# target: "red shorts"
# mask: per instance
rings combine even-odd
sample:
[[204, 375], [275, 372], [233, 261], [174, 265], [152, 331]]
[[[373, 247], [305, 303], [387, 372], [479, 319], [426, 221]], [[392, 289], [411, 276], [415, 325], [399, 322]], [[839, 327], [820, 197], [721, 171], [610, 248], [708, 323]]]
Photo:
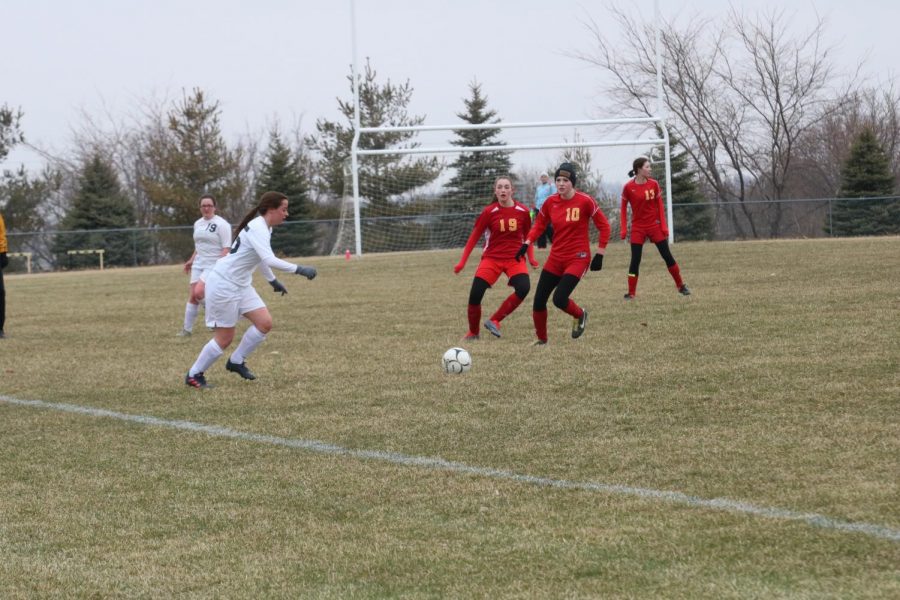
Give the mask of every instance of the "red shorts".
[[499, 278], [501, 274], [505, 273], [510, 279], [516, 275], [528, 273], [527, 264], [527, 260], [524, 256], [522, 260], [518, 261], [514, 258], [503, 260], [499, 260], [488, 258], [482, 258], [476, 271], [474, 276], [482, 279], [492, 286]]
[[643, 244], [648, 237], [654, 245], [655, 244], [667, 239], [668, 237], [662, 230], [661, 225], [658, 223], [650, 227], [636, 228], [632, 226], [630, 241], [633, 244]]
[[567, 274], [573, 275], [580, 279], [584, 276], [588, 269], [591, 261], [591, 257], [589, 253], [583, 253], [585, 256], [576, 255], [575, 257], [561, 258], [554, 256], [552, 251], [543, 266], [543, 270], [560, 277]]

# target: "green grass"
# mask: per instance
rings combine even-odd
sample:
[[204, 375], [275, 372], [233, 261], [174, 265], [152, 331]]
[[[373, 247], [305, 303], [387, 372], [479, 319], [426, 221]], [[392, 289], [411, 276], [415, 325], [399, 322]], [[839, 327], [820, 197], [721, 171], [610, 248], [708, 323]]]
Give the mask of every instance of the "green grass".
[[[900, 238], [678, 244], [673, 250], [695, 295], [680, 298], [655, 250], [645, 252], [637, 301], [624, 303], [628, 246], [611, 247], [602, 273], [589, 273], [572, 296], [592, 315], [582, 339], [570, 340], [571, 319], [551, 306], [548, 347], [533, 348], [529, 300], [503, 324], [503, 338], [464, 344], [466, 300], [477, 255], [459, 277], [452, 274], [457, 251], [309, 259], [320, 271], [317, 280], [283, 279], [290, 292], [284, 298], [259, 285], [276, 323], [268, 339], [248, 361], [260, 380], [248, 383], [225, 371], [223, 358], [206, 375], [216, 389], [200, 392], [183, 386], [184, 374], [209, 336], [199, 322], [192, 339], [176, 339], [188, 287], [179, 267], [7, 276], [7, 339], [0, 341], [0, 395], [218, 426], [244, 432], [450, 461], [544, 478], [671, 491], [900, 530]], [[487, 476], [332, 454], [0, 402], [0, 597], [54, 597], [575, 598], [895, 598], [900, 596], [900, 542], [861, 532], [612, 492], [554, 488]], [[463, 376], [446, 376], [439, 367], [444, 350], [459, 344], [471, 350], [475, 367]], [[485, 296], [485, 319], [510, 289], [500, 285]]]

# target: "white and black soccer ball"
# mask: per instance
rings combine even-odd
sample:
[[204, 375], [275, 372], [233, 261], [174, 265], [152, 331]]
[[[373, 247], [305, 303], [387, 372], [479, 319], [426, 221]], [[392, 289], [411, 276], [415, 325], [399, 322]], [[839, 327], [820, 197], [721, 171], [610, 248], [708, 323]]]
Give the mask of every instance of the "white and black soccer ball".
[[464, 373], [470, 370], [472, 366], [472, 360], [468, 351], [462, 348], [455, 347], [447, 350], [444, 354], [442, 360], [443, 369], [446, 373], [453, 374], [459, 374]]

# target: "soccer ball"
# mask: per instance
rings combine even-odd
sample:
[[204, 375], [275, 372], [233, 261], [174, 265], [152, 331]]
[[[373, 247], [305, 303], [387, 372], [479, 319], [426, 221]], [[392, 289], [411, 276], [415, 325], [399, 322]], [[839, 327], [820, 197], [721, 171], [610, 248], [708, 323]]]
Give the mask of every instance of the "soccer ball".
[[472, 360], [470, 355], [466, 349], [455, 347], [447, 350], [444, 354], [442, 360], [442, 365], [445, 372], [452, 374], [459, 374], [464, 373], [470, 370], [472, 365]]

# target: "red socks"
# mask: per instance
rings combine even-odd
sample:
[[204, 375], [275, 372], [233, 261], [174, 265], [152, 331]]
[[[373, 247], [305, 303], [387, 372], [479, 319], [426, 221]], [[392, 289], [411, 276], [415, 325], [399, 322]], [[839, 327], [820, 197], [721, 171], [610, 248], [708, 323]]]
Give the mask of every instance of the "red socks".
[[547, 324], [548, 312], [546, 309], [542, 311], [534, 310], [533, 313], [533, 318], [536, 334], [538, 339], [545, 342], [547, 341]]
[[668, 270], [674, 280], [676, 288], [680, 289], [684, 285], [680, 274], [680, 270], [677, 263], [669, 267]]
[[638, 279], [638, 275], [628, 273], [628, 294], [633, 297], [636, 295], [636, 291]]
[[567, 306], [563, 311], [577, 319], [580, 319], [584, 311], [570, 298]]
[[521, 304], [522, 300], [514, 293], [509, 295], [497, 310], [490, 318], [492, 320], [498, 323], [510, 314]]
[[468, 307], [467, 312], [469, 328], [469, 334], [475, 335], [479, 335], [481, 316], [482, 312], [481, 305], [475, 305], [469, 304]]

